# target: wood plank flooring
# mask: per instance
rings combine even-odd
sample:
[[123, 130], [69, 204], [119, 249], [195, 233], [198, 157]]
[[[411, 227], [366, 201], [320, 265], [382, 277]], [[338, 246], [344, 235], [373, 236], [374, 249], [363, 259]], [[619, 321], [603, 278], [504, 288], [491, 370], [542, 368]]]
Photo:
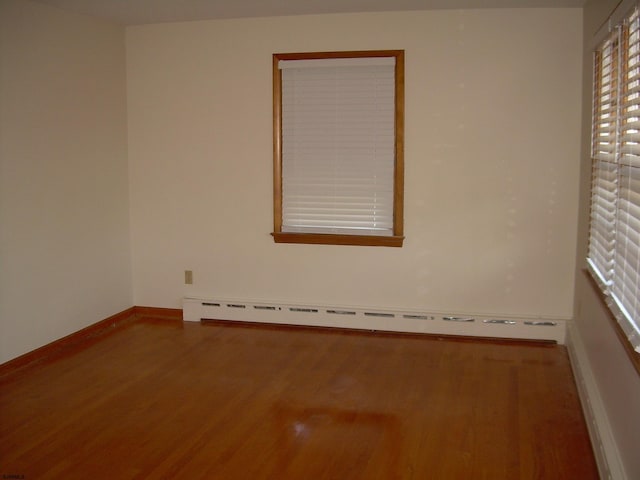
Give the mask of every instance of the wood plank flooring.
[[389, 335], [220, 323], [206, 325], [147, 318], [128, 325], [87, 346], [73, 349], [55, 360], [0, 379], [0, 476], [20, 476], [25, 479], [360, 479], [364, 480], [415, 479], [597, 479], [597, 471], [564, 346], [444, 339], [425, 336]]

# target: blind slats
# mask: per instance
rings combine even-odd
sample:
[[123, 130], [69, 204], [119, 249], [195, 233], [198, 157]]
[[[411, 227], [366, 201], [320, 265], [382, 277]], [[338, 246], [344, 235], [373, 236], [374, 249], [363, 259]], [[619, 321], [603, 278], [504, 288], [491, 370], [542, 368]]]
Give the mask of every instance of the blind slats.
[[291, 232], [393, 235], [394, 168], [395, 154], [395, 65], [387, 58], [382, 62], [367, 62], [361, 59], [355, 63], [343, 58], [336, 62], [323, 62], [311, 60], [281, 62], [282, 94], [282, 232]]
[[592, 145], [592, 198], [589, 255], [589, 265], [611, 300], [607, 302], [635, 350], [640, 352], [640, 104], [640, 25], [637, 7], [613, 33], [597, 48], [594, 61], [594, 99]]

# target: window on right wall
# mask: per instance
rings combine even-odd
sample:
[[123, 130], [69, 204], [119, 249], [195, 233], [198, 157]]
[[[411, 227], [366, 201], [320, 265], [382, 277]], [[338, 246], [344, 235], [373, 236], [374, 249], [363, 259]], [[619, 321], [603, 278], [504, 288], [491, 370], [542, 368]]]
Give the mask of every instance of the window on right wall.
[[592, 177], [590, 233], [588, 260], [589, 269], [605, 295], [609, 306], [635, 352], [640, 354], [640, 22], [636, 6], [595, 50], [594, 67], [592, 138]]

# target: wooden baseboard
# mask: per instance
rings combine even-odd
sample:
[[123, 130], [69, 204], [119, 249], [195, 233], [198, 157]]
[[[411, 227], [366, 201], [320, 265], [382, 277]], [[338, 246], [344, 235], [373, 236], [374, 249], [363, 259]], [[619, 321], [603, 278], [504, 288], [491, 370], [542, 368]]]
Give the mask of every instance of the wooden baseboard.
[[62, 338], [6, 362], [0, 365], [0, 378], [15, 373], [24, 369], [56, 358], [73, 347], [78, 347], [144, 317], [150, 317], [182, 321], [182, 309], [177, 309], [134, 306]]
[[183, 320], [183, 309], [162, 308], [143, 306], [134, 306], [134, 314], [137, 318], [148, 317], [158, 318], [172, 320]]

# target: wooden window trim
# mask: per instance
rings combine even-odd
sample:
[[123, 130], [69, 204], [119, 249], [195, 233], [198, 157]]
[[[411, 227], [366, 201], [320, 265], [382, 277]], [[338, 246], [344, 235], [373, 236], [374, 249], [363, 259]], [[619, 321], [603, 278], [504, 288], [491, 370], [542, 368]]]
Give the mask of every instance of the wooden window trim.
[[[274, 196], [273, 202], [274, 210], [274, 229], [272, 235], [276, 243], [294, 243], [340, 245], [383, 246], [402, 247], [404, 239], [403, 223], [404, 207], [404, 50], [374, 50], [368, 51], [321, 52], [291, 53], [281, 53], [273, 54], [272, 62], [273, 80], [273, 153], [274, 163], [273, 174]], [[298, 233], [282, 232], [282, 114], [281, 73], [277, 63], [281, 60], [318, 59], [333, 58], [362, 58], [365, 57], [395, 57], [395, 147], [393, 213], [393, 236]]]
[[404, 237], [394, 236], [351, 235], [329, 234], [305, 233], [279, 232], [273, 232], [272, 235], [276, 243], [320, 244], [329, 245], [344, 245], [367, 246], [377, 246], [402, 247]]

